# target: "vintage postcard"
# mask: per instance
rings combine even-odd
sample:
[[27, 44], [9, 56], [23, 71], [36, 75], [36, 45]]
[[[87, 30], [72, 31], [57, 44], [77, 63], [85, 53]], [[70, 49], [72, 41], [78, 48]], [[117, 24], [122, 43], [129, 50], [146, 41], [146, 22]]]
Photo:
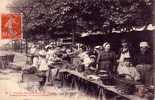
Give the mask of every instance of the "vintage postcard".
[[154, 0], [0, 0], [0, 100], [154, 100], [154, 74], [155, 70], [154, 66], [155, 62], [154, 58], [155, 56], [155, 33], [154, 35], [155, 27], [154, 18], [155, 14], [154, 7], [155, 3]]

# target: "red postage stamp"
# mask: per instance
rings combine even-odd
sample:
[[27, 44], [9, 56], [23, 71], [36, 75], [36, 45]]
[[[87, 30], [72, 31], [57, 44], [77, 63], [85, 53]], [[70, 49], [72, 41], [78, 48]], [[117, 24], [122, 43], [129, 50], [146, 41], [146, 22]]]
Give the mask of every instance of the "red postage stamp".
[[13, 40], [22, 39], [22, 15], [20, 14], [2, 14], [1, 17], [1, 39], [12, 39]]

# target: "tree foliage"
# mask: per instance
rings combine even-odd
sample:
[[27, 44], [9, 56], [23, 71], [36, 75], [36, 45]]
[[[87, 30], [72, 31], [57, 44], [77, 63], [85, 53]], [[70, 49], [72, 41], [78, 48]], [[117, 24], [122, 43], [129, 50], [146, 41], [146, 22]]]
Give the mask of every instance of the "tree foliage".
[[50, 34], [52, 35], [56, 33], [56, 34], [63, 33], [69, 33], [78, 32], [76, 33], [86, 32], [90, 30], [93, 31], [101, 31], [105, 33], [110, 33], [114, 30], [127, 32], [128, 31], [132, 31], [134, 27], [148, 26], [149, 24], [153, 24], [153, 4], [154, 4], [153, 0], [17, 0], [10, 5], [9, 6], [12, 12], [23, 13], [24, 27], [25, 32], [28, 32], [32, 34], [36, 33], [39, 34]]

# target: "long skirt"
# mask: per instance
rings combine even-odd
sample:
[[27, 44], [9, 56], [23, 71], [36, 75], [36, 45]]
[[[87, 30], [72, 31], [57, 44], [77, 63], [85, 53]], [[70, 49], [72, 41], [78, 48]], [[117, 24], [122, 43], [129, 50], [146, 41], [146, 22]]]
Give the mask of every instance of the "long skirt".
[[140, 74], [141, 80], [144, 84], [145, 85], [149, 86], [147, 85], [153, 85], [153, 69], [152, 65], [148, 64], [138, 64], [136, 67], [137, 70]]

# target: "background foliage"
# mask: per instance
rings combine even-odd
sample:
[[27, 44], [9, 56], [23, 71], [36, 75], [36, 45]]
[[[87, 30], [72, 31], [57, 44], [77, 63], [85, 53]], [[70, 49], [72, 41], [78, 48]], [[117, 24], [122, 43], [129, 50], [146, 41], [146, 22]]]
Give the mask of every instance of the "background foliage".
[[132, 31], [135, 27], [140, 27], [145, 26], [145, 30], [149, 24], [153, 24], [153, 17], [155, 13], [154, 11], [153, 13], [153, 7], [154, 3], [153, 0], [15, 0], [10, 6], [9, 4], [10, 11], [24, 14], [23, 15], [24, 29], [25, 36], [34, 36], [37, 34], [46, 34], [46, 36], [52, 36], [60, 34], [64, 35], [65, 34], [70, 34], [75, 33], [80, 34], [83, 32], [94, 31], [92, 32], [100, 31], [106, 34], [111, 33], [114, 31], [128, 32]]

